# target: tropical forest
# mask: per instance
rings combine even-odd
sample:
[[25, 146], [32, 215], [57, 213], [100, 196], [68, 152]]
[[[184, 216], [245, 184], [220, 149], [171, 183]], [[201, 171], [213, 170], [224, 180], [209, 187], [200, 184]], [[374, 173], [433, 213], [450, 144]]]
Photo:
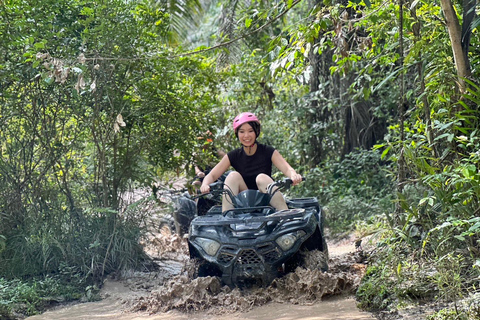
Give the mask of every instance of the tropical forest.
[[[316, 197], [324, 211], [327, 242], [355, 235], [357, 250], [363, 249], [364, 272], [352, 291], [356, 307], [380, 319], [401, 319], [397, 312], [413, 305], [431, 305], [431, 312], [415, 319], [480, 319], [480, 5], [477, 0], [101, 0], [1, 0], [0, 15], [0, 319], [22, 319], [45, 312], [55, 299], [57, 304], [97, 301], [104, 280], [127, 270], [146, 270], [153, 264], [144, 244], [152, 225], [148, 222], [153, 209], [163, 205], [159, 195], [180, 180], [191, 181], [199, 164], [218, 161], [212, 150], [232, 150], [241, 146], [232, 128], [233, 118], [242, 112], [253, 112], [261, 122], [260, 142], [274, 147], [305, 180], [285, 192], [288, 197]], [[281, 180], [285, 175], [274, 168], [272, 178]]]

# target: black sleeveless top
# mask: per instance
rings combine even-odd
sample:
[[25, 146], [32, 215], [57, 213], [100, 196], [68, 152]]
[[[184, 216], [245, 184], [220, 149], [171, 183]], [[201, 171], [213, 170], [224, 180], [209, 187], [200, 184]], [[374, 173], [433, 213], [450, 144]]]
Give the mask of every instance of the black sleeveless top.
[[264, 173], [271, 177], [272, 169], [272, 157], [275, 150], [273, 147], [257, 143], [257, 151], [251, 156], [247, 155], [242, 147], [229, 152], [227, 155], [232, 166], [235, 170], [241, 174], [248, 188], [251, 189], [257, 190], [256, 179], [257, 175]]

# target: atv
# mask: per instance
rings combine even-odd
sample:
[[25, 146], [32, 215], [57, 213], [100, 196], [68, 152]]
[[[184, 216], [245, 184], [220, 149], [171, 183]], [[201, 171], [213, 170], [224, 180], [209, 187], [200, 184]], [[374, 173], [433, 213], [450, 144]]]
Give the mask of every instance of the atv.
[[324, 234], [324, 214], [316, 198], [299, 198], [287, 200], [288, 210], [277, 210], [270, 205], [270, 200], [276, 191], [287, 189], [292, 185], [292, 180], [287, 178], [273, 183], [268, 187], [267, 193], [263, 193], [257, 190], [246, 190], [234, 196], [221, 180], [210, 185], [210, 195], [217, 197], [225, 193], [235, 208], [223, 212], [220, 205], [214, 206], [204, 215], [195, 217], [190, 224], [188, 238], [189, 256], [197, 261], [197, 276], [219, 276], [223, 283], [231, 287], [268, 286], [275, 278], [292, 271], [297, 267], [305, 264], [305, 254], [309, 251], [318, 250], [325, 256], [319, 267], [324, 271], [328, 271], [328, 249]]

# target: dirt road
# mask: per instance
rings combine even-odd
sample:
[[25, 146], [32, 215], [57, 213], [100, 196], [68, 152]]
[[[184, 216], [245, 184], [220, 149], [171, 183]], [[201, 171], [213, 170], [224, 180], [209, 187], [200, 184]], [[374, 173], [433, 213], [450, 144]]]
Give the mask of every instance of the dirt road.
[[101, 292], [103, 299], [99, 301], [61, 307], [26, 319], [31, 320], [153, 320], [161, 319], [170, 320], [194, 320], [247, 319], [256, 320], [279, 319], [285, 320], [344, 319], [373, 319], [372, 315], [357, 309], [352, 293], [358, 285], [365, 268], [364, 264], [358, 263], [359, 258], [352, 239], [329, 245], [330, 255], [330, 270], [327, 274], [319, 271], [298, 268], [296, 271], [273, 283], [269, 288], [252, 290], [248, 292], [230, 289], [221, 286], [216, 278], [198, 278], [193, 281], [184, 275], [187, 258], [182, 244], [184, 240], [167, 235], [158, 234], [151, 239], [150, 254], [156, 257], [161, 269], [156, 273], [134, 273], [122, 275], [121, 280], [107, 280]]

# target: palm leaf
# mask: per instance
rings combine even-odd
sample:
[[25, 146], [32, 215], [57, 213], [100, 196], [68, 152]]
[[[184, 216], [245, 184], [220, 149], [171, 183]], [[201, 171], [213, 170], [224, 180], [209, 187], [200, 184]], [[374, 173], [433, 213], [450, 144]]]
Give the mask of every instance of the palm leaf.
[[157, 0], [152, 3], [157, 9], [164, 10], [170, 14], [170, 32], [167, 41], [171, 44], [181, 44], [187, 39], [192, 30], [197, 30], [202, 20], [204, 12], [205, 12], [203, 4], [200, 0]]

